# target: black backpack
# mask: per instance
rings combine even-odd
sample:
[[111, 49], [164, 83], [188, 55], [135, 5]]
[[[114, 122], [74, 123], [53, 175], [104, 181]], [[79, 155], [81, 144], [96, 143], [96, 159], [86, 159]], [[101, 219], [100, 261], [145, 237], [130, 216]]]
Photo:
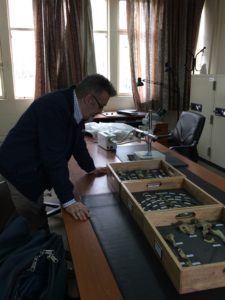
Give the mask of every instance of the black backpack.
[[65, 256], [65, 252], [61, 236], [54, 233], [50, 233], [44, 230], [39, 230], [32, 234], [30, 232], [24, 218], [20, 216], [18, 216], [8, 224], [0, 234], [0, 300], [51, 300], [55, 299], [59, 300], [64, 299], [67, 281], [67, 270]]

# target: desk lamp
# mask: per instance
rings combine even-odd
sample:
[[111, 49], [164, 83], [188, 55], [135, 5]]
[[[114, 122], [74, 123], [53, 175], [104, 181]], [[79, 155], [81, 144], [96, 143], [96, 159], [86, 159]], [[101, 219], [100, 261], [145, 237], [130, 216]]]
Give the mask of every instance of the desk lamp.
[[[135, 129], [135, 132], [141, 136], [139, 137], [144, 137], [147, 139], [146, 142], [148, 147], [147, 151], [138, 151], [134, 153], [134, 157], [136, 160], [159, 159], [165, 159], [165, 155], [158, 151], [154, 150], [152, 150], [152, 142], [157, 140], [157, 136], [153, 134], [152, 125], [152, 123], [153, 119], [158, 120], [159, 120], [159, 116], [157, 113], [153, 113], [151, 108], [148, 112], [147, 117], [144, 118], [147, 119], [147, 123], [148, 127], [147, 131], [141, 130], [139, 129]], [[157, 84], [161, 85], [161, 83], [150, 81], [152, 80], [142, 79], [139, 77], [137, 81], [137, 86], [142, 86], [145, 84], [142, 82], [145, 82]]]
[[[164, 108], [160, 107], [157, 111], [151, 113], [151, 117], [153, 121], [158, 121], [165, 115], [166, 111]], [[139, 87], [143, 86], [144, 84], [144, 82], [162, 86], [163, 87], [165, 87], [163, 83], [161, 82], [154, 81], [146, 79], [142, 79], [141, 77], [138, 77], [136, 85]], [[148, 116], [143, 119], [143, 124], [146, 124], [148, 120]], [[152, 105], [151, 106], [152, 108]]]
[[165, 159], [165, 155], [158, 151], [154, 150], [152, 150], [152, 142], [157, 140], [158, 138], [157, 136], [153, 134], [152, 129], [152, 110], [149, 110], [148, 115], [148, 129], [149, 130], [145, 131], [138, 129], [134, 129], [134, 133], [139, 137], [144, 137], [147, 139], [146, 142], [148, 147], [147, 151], [138, 151], [134, 152], [134, 156], [135, 160], [140, 160], [159, 159]]

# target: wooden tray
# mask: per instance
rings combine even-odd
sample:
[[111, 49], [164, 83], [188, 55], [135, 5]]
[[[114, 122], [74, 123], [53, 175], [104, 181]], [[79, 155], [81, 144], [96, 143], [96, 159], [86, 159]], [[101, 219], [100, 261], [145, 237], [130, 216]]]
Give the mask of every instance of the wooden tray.
[[[225, 211], [224, 207], [215, 207], [199, 210], [193, 210], [192, 212], [185, 210], [179, 214], [177, 211], [169, 211], [165, 214], [152, 215], [151, 213], [145, 215], [143, 226], [143, 231], [147, 239], [152, 246], [178, 292], [181, 294], [222, 287], [225, 287], [225, 245], [221, 240], [221, 249], [216, 247], [212, 250], [212, 244], [207, 244], [203, 247], [207, 247], [202, 252], [200, 259], [204, 260], [204, 253], [209, 255], [209, 248], [215, 256], [216, 251], [221, 251], [221, 260], [217, 258], [215, 262], [213, 262], [213, 254], [210, 262], [206, 263], [188, 266], [183, 266], [169, 244], [165, 239], [162, 231], [169, 226], [168, 228], [178, 221], [189, 223], [192, 218], [194, 217], [201, 221], [205, 221], [216, 222], [220, 224], [223, 223], [223, 233], [225, 233]], [[198, 235], [192, 248], [194, 255], [192, 259], [193, 263], [196, 264], [195, 259], [195, 252], [202, 242], [202, 237]]]
[[157, 180], [161, 178], [143, 178], [139, 179], [125, 180], [121, 179], [118, 173], [120, 172], [133, 171], [135, 172], [139, 170], [151, 170], [149, 171], [157, 170], [155, 171], [160, 170], [164, 173], [166, 177], [184, 177], [184, 175], [167, 162], [163, 160], [147, 160], [143, 161], [135, 161], [123, 163], [112, 163], [107, 165], [108, 169], [107, 176], [108, 184], [110, 188], [113, 192], [119, 192], [120, 194], [121, 187], [121, 183], [123, 182], [132, 181], [132, 182], [136, 181], [140, 181], [147, 182], [150, 180]]
[[[145, 181], [131, 182], [122, 182], [121, 187], [120, 198], [128, 208], [131, 214], [142, 229], [143, 222], [143, 218], [146, 214], [155, 215], [161, 214], [164, 215], [169, 211], [174, 210], [179, 212], [185, 208], [188, 211], [192, 211], [194, 207], [194, 209], [205, 209], [212, 206], [222, 206], [222, 204], [209, 194], [186, 178], [182, 177], [174, 177], [158, 180]], [[188, 193], [194, 199], [198, 202], [195, 206], [186, 207], [179, 207], [169, 208], [158, 210], [145, 211], [141, 205], [135, 197], [135, 193], [141, 192], [168, 191], [172, 190], [173, 191], [179, 190], [181, 189]]]

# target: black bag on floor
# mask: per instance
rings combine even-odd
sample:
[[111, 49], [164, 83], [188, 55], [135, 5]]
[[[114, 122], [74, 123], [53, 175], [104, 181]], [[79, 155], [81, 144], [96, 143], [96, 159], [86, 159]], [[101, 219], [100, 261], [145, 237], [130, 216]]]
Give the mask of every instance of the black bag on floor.
[[15, 250], [23, 246], [28, 242], [29, 242], [32, 236], [31, 235], [29, 227], [26, 220], [22, 217], [14, 217], [16, 218], [10, 220], [10, 222], [6, 224], [2, 231], [0, 233], [0, 267], [2, 262]]
[[[63, 300], [65, 295], [67, 278], [67, 272], [65, 256], [65, 252], [61, 236], [53, 233], [49, 233], [44, 230], [37, 231], [32, 235], [28, 235], [27, 240], [21, 232], [21, 227], [25, 228], [22, 217], [17, 217], [14, 221], [13, 219], [14, 224], [9, 224], [10, 230], [5, 229], [0, 235], [0, 300], [54, 300], [52, 299]], [[18, 232], [18, 236], [22, 235], [23, 245], [14, 242]], [[7, 253], [3, 250], [5, 249], [12, 250]]]

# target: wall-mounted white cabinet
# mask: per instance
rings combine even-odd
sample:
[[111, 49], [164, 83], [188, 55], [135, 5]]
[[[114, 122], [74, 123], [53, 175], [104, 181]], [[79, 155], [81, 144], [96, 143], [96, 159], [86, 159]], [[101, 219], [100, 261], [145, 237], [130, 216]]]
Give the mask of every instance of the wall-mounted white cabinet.
[[206, 118], [205, 124], [202, 135], [199, 142], [198, 149], [199, 155], [203, 158], [220, 167], [225, 168], [225, 75], [193, 75], [191, 82], [190, 109], [194, 111], [197, 111], [204, 115]]

